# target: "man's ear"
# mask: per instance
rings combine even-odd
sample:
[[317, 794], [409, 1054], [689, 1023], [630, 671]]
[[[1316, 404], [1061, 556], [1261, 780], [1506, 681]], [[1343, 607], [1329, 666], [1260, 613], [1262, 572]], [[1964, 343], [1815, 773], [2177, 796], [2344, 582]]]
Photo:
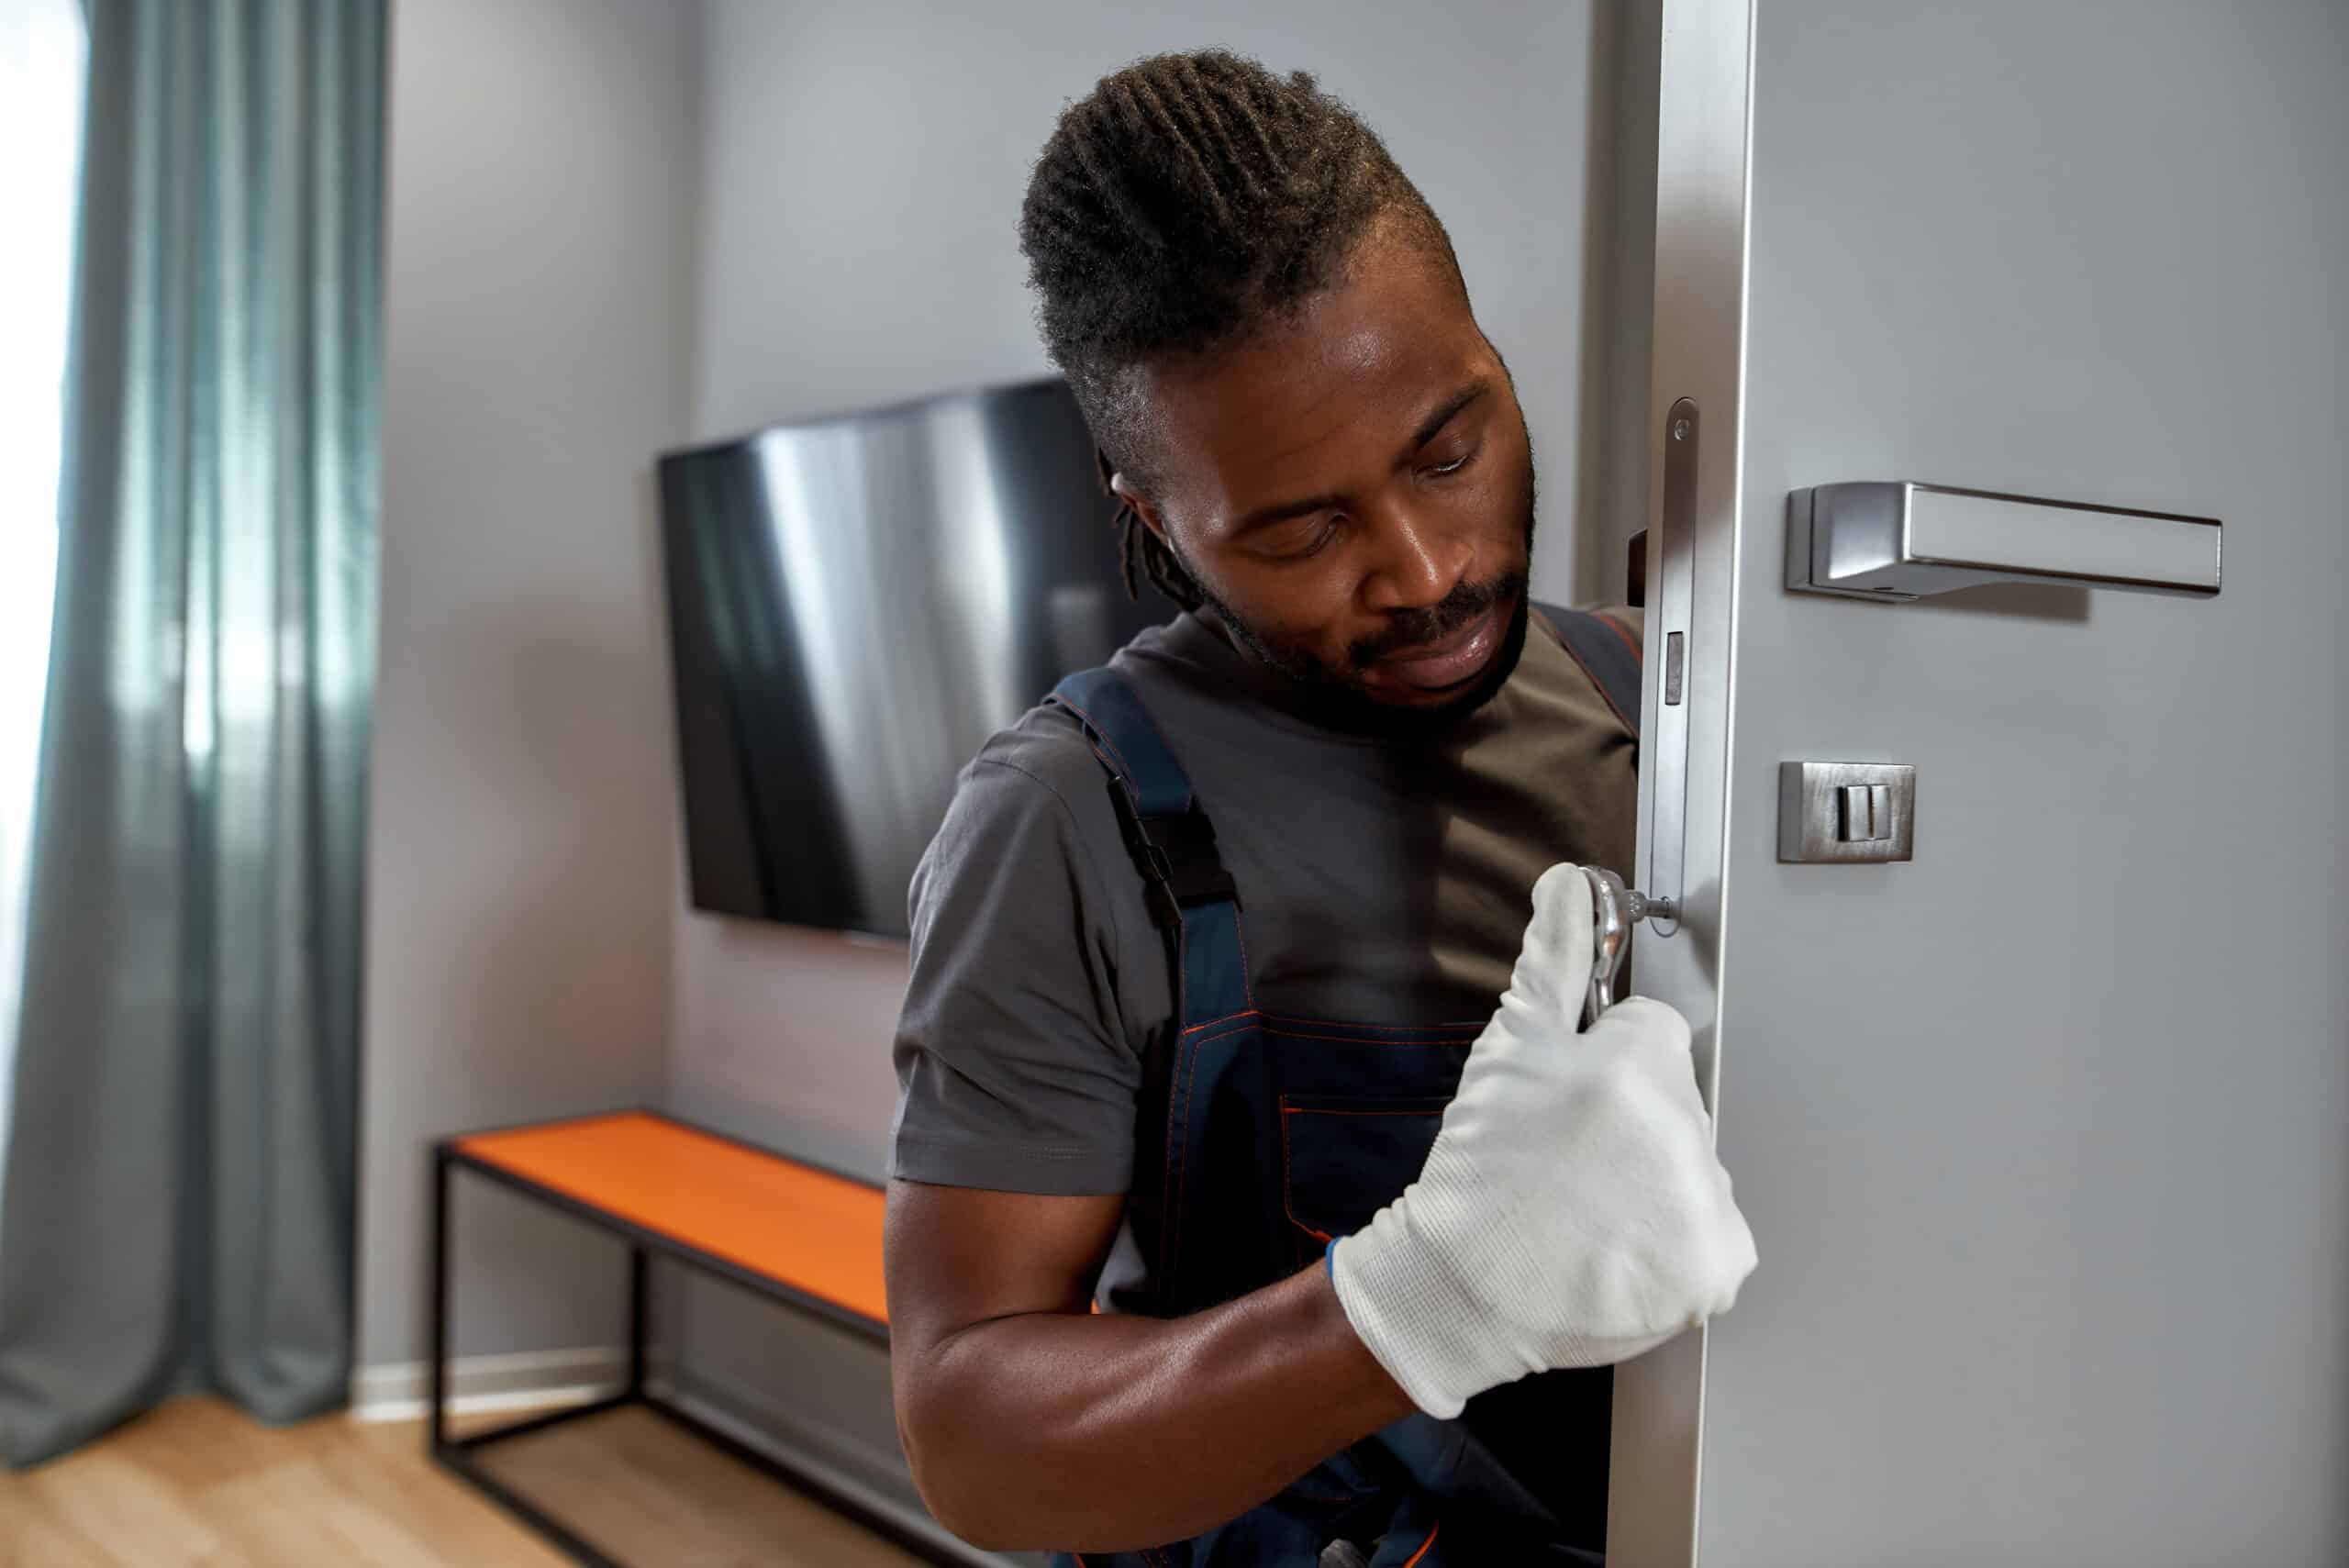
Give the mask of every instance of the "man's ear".
[[1144, 527], [1163, 543], [1167, 540], [1163, 519], [1149, 498], [1134, 486], [1123, 471], [1110, 473], [1108, 487], [1120, 503], [1130, 509]]

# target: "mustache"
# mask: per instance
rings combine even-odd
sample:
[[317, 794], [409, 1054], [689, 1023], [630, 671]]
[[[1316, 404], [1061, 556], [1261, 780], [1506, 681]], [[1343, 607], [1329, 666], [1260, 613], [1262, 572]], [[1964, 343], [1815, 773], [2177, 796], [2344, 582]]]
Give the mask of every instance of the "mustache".
[[1520, 568], [1482, 584], [1460, 584], [1438, 604], [1421, 608], [1393, 612], [1385, 629], [1371, 637], [1358, 639], [1350, 645], [1347, 653], [1355, 669], [1364, 669], [1400, 652], [1441, 642], [1496, 607], [1512, 601], [1527, 591], [1528, 573]]

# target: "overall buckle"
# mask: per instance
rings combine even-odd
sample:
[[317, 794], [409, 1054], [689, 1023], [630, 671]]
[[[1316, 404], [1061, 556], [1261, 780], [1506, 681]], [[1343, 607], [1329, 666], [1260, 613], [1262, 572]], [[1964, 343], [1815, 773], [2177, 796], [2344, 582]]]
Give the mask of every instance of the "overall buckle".
[[1183, 812], [1141, 816], [1122, 783], [1114, 777], [1107, 781], [1124, 843], [1145, 883], [1145, 900], [1154, 924], [1163, 927], [1180, 924], [1183, 909], [1224, 901], [1241, 906], [1236, 884], [1219, 860], [1212, 821], [1194, 805]]

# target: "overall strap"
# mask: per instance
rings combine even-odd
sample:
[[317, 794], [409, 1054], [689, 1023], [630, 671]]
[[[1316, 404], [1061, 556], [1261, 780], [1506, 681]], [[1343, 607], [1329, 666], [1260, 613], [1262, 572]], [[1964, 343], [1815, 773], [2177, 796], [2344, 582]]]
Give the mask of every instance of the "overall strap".
[[1130, 682], [1107, 667], [1079, 672], [1062, 681], [1049, 698], [1076, 717], [1108, 775], [1107, 785], [1126, 849], [1143, 882], [1146, 906], [1166, 946], [1178, 1032], [1248, 1011], [1250, 1004], [1237, 885], [1220, 861], [1213, 826], [1197, 801], [1189, 779]]
[[1587, 675], [1607, 704], [1637, 739], [1641, 723], [1642, 649], [1628, 627], [1606, 615], [1535, 603], [1534, 607], [1553, 624], [1568, 652]]

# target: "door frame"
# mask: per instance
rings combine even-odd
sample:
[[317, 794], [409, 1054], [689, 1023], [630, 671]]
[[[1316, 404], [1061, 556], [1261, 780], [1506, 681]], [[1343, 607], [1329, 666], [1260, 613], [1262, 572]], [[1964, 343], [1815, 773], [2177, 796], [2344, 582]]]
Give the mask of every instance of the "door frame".
[[[1639, 886], [1680, 899], [1678, 922], [1643, 928], [1636, 940], [1640, 990], [1675, 1006], [1691, 1022], [1699, 1082], [1709, 1104], [1720, 1114], [1720, 961], [1729, 906], [1724, 872], [1733, 728], [1733, 658], [1740, 551], [1753, 0], [1662, 0], [1653, 361], [1649, 405], [1648, 597], [1639, 819]], [[1615, 1369], [1607, 1553], [1610, 1568], [1692, 1568], [1697, 1562], [1707, 1332], [1700, 1328]], [[1675, 405], [1694, 404], [1695, 460], [1666, 464]], [[1682, 701], [1664, 701], [1678, 635]]]

